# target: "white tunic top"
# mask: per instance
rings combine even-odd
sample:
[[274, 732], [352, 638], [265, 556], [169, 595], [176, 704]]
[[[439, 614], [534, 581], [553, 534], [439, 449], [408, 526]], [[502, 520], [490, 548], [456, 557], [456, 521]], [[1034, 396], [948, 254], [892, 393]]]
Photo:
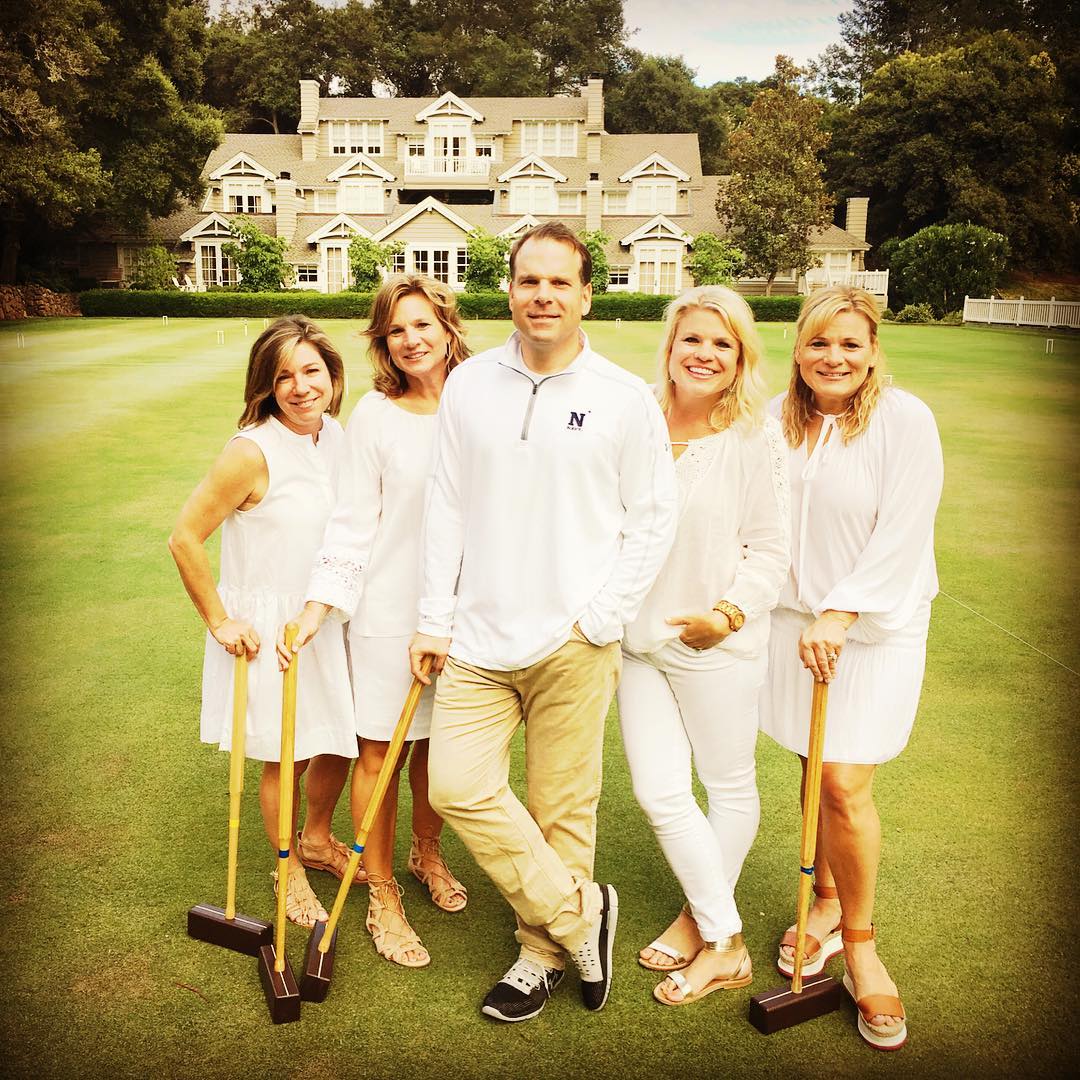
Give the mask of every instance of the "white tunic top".
[[790, 517], [786, 455], [779, 423], [770, 416], [763, 427], [749, 430], [741, 425], [692, 441], [675, 463], [679, 489], [679, 519], [674, 545], [636, 620], [625, 629], [625, 647], [636, 653], [652, 653], [679, 636], [684, 627], [666, 624], [667, 617], [708, 611], [718, 600], [727, 600], [741, 609], [746, 617], [743, 627], [706, 652], [754, 656], [766, 645], [769, 631], [769, 612], [776, 602], [790, 564]]
[[[833, 417], [825, 417], [821, 434], [809, 457], [806, 444], [787, 451], [792, 503], [793, 558], [791, 570], [772, 618], [769, 676], [761, 703], [761, 728], [791, 750], [806, 755], [812, 678], [797, 657], [797, 641], [803, 629], [824, 610], [853, 611], [859, 616], [850, 629], [830, 688], [824, 760], [875, 764], [893, 757], [906, 745], [916, 712], [923, 671], [931, 604], [938, 587], [934, 555], [934, 521], [943, 483], [943, 457], [935, 420], [929, 408], [913, 395], [896, 388], [886, 388], [865, 432], [845, 444]], [[773, 400], [770, 410], [779, 417], [783, 397]]]
[[[230, 617], [250, 621], [262, 644], [258, 656], [249, 663], [246, 756], [271, 762], [279, 760], [282, 681], [273, 646], [281, 626], [301, 610], [309, 572], [332, 506], [345, 434], [335, 419], [325, 416], [317, 445], [310, 436], [296, 434], [273, 417], [234, 436], [255, 442], [264, 456], [269, 476], [268, 489], [257, 507], [231, 513], [222, 524], [219, 595]], [[321, 752], [356, 757], [351, 698], [343, 636], [339, 631], [320, 636], [299, 658], [295, 758], [301, 761]], [[208, 632], [204, 659], [201, 729], [202, 740], [230, 749], [234, 660]]]

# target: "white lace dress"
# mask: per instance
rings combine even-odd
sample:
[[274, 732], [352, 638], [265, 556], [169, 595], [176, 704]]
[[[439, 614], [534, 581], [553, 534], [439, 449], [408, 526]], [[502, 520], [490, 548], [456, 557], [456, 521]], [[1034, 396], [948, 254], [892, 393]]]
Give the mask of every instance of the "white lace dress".
[[[812, 678], [799, 661], [797, 646], [802, 631], [825, 609], [858, 612], [829, 689], [824, 755], [826, 761], [877, 765], [896, 756], [908, 742], [918, 705], [924, 670], [931, 602], [938, 589], [934, 555], [934, 522], [943, 484], [942, 450], [933, 413], [918, 398], [897, 388], [886, 389], [865, 432], [845, 445], [832, 417], [826, 417], [817, 444], [808, 457], [806, 444], [787, 451], [792, 503], [793, 541], [792, 568], [772, 617], [768, 677], [761, 701], [761, 729], [787, 748], [804, 756], [807, 751]], [[781, 396], [769, 408], [779, 416]]]
[[[349, 620], [349, 645], [352, 664], [356, 733], [363, 738], [389, 741], [412, 681], [407, 649], [415, 628], [420, 589], [420, 545], [425, 489], [433, 453], [437, 416], [409, 413], [379, 391], [371, 391], [359, 401], [348, 422], [339, 498], [328, 526], [307, 587], [306, 599], [331, 605], [336, 619]], [[421, 740], [429, 736], [434, 686], [424, 690], [408, 738]], [[333, 630], [330, 620], [317, 637]]]
[[[251, 510], [232, 512], [222, 525], [219, 592], [229, 617], [250, 621], [260, 638], [260, 654], [249, 663], [246, 757], [266, 761], [279, 761], [282, 684], [274, 647], [279, 628], [302, 609], [309, 572], [331, 510], [345, 435], [336, 420], [325, 416], [317, 445], [310, 436], [297, 435], [273, 417], [234, 436], [255, 442], [263, 454], [269, 473], [269, 486], [261, 502]], [[295, 760], [326, 753], [355, 758], [357, 751], [345, 646], [340, 627], [335, 627], [304, 649], [299, 656]], [[208, 632], [203, 669], [201, 739], [227, 750], [231, 747], [234, 660]]]

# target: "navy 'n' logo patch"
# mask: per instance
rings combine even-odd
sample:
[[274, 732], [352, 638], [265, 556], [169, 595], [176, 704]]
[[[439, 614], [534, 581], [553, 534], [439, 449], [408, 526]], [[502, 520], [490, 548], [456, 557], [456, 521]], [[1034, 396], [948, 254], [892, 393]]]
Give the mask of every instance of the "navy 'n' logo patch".
[[583, 426], [587, 412], [581, 412], [571, 411], [569, 422], [567, 426], [568, 430], [580, 430]]

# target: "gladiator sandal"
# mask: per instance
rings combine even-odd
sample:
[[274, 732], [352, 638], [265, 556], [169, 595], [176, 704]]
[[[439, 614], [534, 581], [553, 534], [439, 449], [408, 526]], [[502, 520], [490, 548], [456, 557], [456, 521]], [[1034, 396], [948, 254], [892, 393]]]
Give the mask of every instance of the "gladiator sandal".
[[[377, 951], [380, 955], [394, 963], [407, 968], [418, 968], [427, 966], [430, 962], [430, 956], [406, 918], [401, 900], [402, 888], [393, 877], [387, 879], [368, 873], [369, 905], [365, 926], [371, 934]], [[420, 954], [421, 959], [409, 959], [408, 953]]]
[[407, 868], [420, 882], [428, 887], [432, 901], [443, 911], [455, 913], [464, 909], [467, 903], [467, 889], [454, 876], [449, 869], [441, 852], [439, 837], [418, 837], [414, 833]]

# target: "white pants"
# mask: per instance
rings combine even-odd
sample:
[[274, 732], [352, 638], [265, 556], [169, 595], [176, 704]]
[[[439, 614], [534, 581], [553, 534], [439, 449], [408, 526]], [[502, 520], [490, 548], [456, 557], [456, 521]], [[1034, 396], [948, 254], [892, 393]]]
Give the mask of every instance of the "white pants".
[[[742, 931], [742, 924], [734, 899], [734, 888], [759, 825], [760, 809], [755, 770], [755, 749], [758, 726], [758, 699], [766, 671], [766, 656], [743, 658], [715, 649], [699, 654], [676, 640], [647, 656], [624, 651], [623, 674], [618, 690], [620, 722], [635, 795], [653, 828], [662, 849], [682, 887], [703, 938], [711, 942]], [[691, 761], [707, 793], [708, 815], [703, 814], [692, 793]]]

